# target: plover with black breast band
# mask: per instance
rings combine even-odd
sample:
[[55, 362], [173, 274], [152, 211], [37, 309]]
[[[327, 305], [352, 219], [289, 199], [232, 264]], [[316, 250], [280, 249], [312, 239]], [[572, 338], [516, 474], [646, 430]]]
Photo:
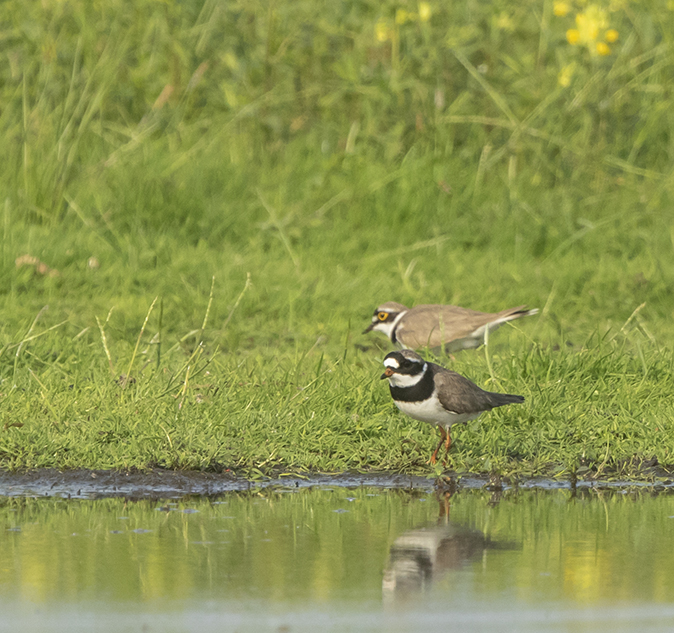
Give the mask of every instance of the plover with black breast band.
[[385, 356], [383, 363], [386, 368], [380, 379], [388, 379], [391, 395], [398, 409], [410, 417], [436, 426], [440, 429], [441, 439], [431, 457], [430, 464], [436, 464], [438, 451], [444, 443], [446, 452], [450, 450], [451, 442], [450, 430], [453, 424], [465, 423], [494, 408], [513, 403], [520, 403], [524, 401], [524, 396], [485, 391], [468, 379], [457, 373], [434, 363], [426, 361], [418, 354], [412, 350], [393, 351]]
[[425, 304], [409, 308], [397, 302], [387, 302], [377, 307], [374, 312], [371, 323], [364, 332], [379, 331], [387, 335], [394, 344], [398, 344], [405, 349], [416, 349], [427, 347], [434, 350], [443, 348], [447, 352], [479, 347], [485, 339], [485, 331], [488, 327], [490, 333], [505, 323], [526, 316], [536, 314], [538, 309], [528, 309], [524, 305], [494, 313], [486, 313], [451, 305]]

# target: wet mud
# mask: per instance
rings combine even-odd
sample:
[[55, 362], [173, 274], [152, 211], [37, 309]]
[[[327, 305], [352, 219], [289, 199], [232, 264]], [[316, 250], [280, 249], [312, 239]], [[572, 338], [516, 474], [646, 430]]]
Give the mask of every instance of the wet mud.
[[274, 488], [288, 489], [318, 487], [336, 487], [353, 488], [362, 486], [430, 491], [438, 488], [504, 490], [516, 488], [523, 489], [606, 489], [619, 490], [650, 489], [654, 491], [674, 491], [674, 483], [670, 481], [646, 482], [614, 481], [572, 481], [559, 479], [535, 478], [513, 481], [503, 481], [477, 475], [448, 476], [440, 479], [398, 474], [363, 474], [355, 473], [296, 475], [260, 480], [251, 480], [229, 474], [220, 474], [156, 469], [142, 472], [129, 472], [90, 470], [75, 470], [63, 471], [45, 469], [20, 473], [0, 471], [0, 496], [13, 497], [51, 497], [89, 499], [112, 497], [159, 499], [182, 497], [188, 495], [216, 496], [230, 492]]
[[341, 474], [337, 475], [288, 476], [254, 481], [232, 475], [184, 471], [175, 471], [158, 469], [141, 472], [129, 472], [90, 470], [80, 470], [62, 471], [45, 469], [22, 473], [0, 472], [0, 496], [34, 496], [90, 499], [108, 497], [157, 498], [176, 498], [188, 495], [216, 496], [224, 493], [274, 487], [287, 488], [305, 488], [315, 486], [359, 487], [364, 486], [395, 488], [433, 489], [434, 481], [423, 477], [396, 475]]

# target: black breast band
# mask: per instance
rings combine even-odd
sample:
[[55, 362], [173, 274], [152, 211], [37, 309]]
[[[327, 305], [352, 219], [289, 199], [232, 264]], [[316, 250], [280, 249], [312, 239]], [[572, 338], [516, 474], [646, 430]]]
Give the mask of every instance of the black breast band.
[[435, 387], [433, 373], [430, 366], [423, 375], [420, 381], [415, 385], [407, 387], [395, 387], [390, 385], [390, 392], [394, 401], [415, 402], [419, 402], [428, 399], [433, 393]]

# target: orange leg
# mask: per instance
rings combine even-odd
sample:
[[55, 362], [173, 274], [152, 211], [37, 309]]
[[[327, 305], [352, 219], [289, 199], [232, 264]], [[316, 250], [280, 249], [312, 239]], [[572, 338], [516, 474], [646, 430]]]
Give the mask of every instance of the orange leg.
[[445, 430], [446, 437], [445, 442], [445, 457], [443, 463], [444, 464], [446, 464], [448, 453], [450, 449], [452, 442], [449, 430]]
[[437, 458], [437, 454], [439, 450], [443, 444], [449, 437], [445, 430], [445, 427], [439, 426], [441, 434], [441, 439], [431, 457], [430, 462], [433, 465], [435, 465]]

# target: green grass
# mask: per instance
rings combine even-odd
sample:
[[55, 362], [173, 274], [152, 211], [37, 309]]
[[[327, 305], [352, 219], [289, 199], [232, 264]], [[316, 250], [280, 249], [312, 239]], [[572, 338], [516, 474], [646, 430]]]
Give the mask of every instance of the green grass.
[[[0, 227], [0, 466], [11, 469], [44, 467], [228, 469], [250, 476], [282, 471], [388, 470], [432, 474], [426, 462], [437, 439], [431, 427], [400, 416], [378, 378], [387, 345], [384, 337], [360, 335], [378, 302], [452, 303], [490, 312], [525, 303], [542, 311], [494, 334], [489, 349], [496, 385], [491, 380], [484, 351], [460, 352], [451, 366], [486, 388], [524, 394], [527, 403], [491, 413], [456, 433], [449, 466], [459, 471], [565, 475], [571, 472], [638, 477], [643, 460], [674, 468], [674, 416], [671, 408], [674, 265], [671, 53], [674, 11], [633, 4], [608, 15], [621, 36], [608, 57], [596, 56], [564, 39], [574, 20], [554, 15], [552, 3], [433, 6], [431, 20], [394, 25], [397, 5], [371, 2], [330, 3], [122, 3], [52, 2], [39, 6], [10, 0], [0, 6], [0, 33], [7, 63], [0, 66]], [[57, 274], [14, 263], [25, 254], [37, 258]], [[394, 40], [377, 41], [375, 24], [387, 24]], [[560, 86], [558, 76], [572, 66], [570, 86]]]

